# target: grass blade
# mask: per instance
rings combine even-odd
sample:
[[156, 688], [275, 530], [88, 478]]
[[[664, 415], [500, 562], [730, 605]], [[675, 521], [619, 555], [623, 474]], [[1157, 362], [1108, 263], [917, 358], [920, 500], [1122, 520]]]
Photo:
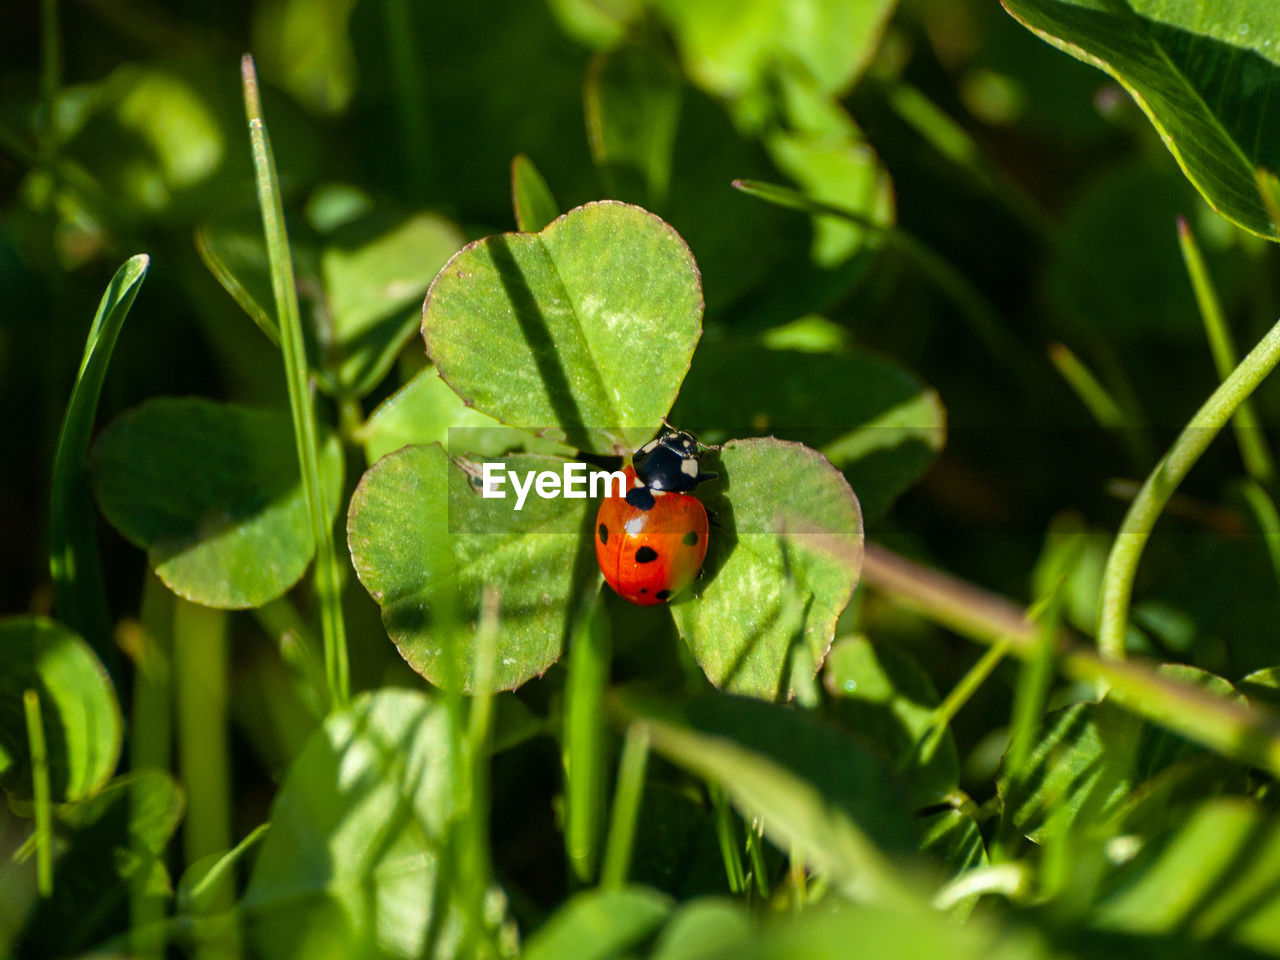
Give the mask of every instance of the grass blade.
[[737, 817], [730, 806], [723, 789], [713, 784], [708, 784], [708, 792], [715, 812], [716, 832], [730, 893], [741, 894], [746, 889], [745, 871], [736, 829]]
[[604, 713], [604, 692], [609, 679], [610, 659], [609, 623], [598, 592], [571, 639], [566, 679], [563, 742], [563, 762], [565, 774], [566, 819], [565, 834], [566, 853], [575, 879], [584, 884], [590, 884], [597, 865], [603, 816], [605, 744]]
[[626, 733], [619, 765], [610, 825], [601, 873], [601, 886], [607, 889], [621, 889], [626, 883], [643, 791], [649, 747], [649, 729], [642, 724], [631, 724]]
[[518, 229], [523, 232], [537, 232], [561, 215], [560, 211], [546, 181], [528, 157], [520, 153], [512, 160], [511, 169], [512, 200]]
[[45, 734], [41, 715], [39, 695], [35, 689], [27, 689], [22, 696], [31, 758], [33, 797], [35, 813], [35, 836], [36, 840], [38, 889], [40, 896], [47, 898], [53, 893], [52, 845], [52, 803]]
[[275, 346], [279, 346], [280, 336], [274, 318], [254, 299], [231, 266], [226, 261], [211, 239], [208, 225], [202, 225], [195, 231], [195, 245], [202, 262], [218, 282]]
[[[1237, 364], [1237, 350], [1217, 293], [1198, 245], [1185, 219], [1178, 217], [1177, 224], [1179, 243], [1204, 326], [1219, 379], [1225, 380]], [[1275, 476], [1275, 464], [1251, 402], [1246, 399], [1241, 402], [1232, 419], [1234, 429], [1247, 472], [1256, 481], [1265, 485]]]
[[1085, 365], [1076, 354], [1063, 344], [1054, 342], [1048, 349], [1049, 358], [1064, 379], [1077, 395], [1098, 424], [1108, 430], [1119, 431], [1125, 427], [1125, 418], [1120, 406], [1094, 374]]
[[1002, 637], [994, 642], [991, 646], [954, 686], [944, 699], [934, 710], [929, 730], [921, 739], [915, 754], [925, 763], [930, 759], [956, 715], [990, 676], [1009, 651], [1010, 641]]
[[54, 606], [59, 618], [88, 641], [114, 677], [116, 660], [95, 533], [95, 522], [88, 490], [86, 461], [98, 403], [110, 358], [120, 331], [149, 267], [148, 255], [131, 257], [115, 274], [104, 293], [88, 335], [82, 361], [69, 399], [55, 450], [50, 509], [50, 570], [54, 593]]
[[341, 598], [341, 584], [332, 527], [326, 518], [320, 481], [319, 444], [293, 268], [275, 162], [263, 115], [256, 72], [252, 56], [244, 55], [241, 64], [245, 105], [250, 132], [259, 203], [262, 216], [301, 475], [316, 547], [315, 562], [315, 590], [320, 607], [326, 671], [332, 702], [336, 708], [346, 704], [349, 692], [348, 652]]

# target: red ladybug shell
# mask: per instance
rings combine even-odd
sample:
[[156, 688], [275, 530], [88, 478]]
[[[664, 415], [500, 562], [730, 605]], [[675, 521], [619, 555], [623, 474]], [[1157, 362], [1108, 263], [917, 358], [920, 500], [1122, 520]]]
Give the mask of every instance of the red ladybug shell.
[[[665, 602], [688, 586], [698, 575], [707, 551], [708, 521], [706, 510], [698, 499], [685, 493], [652, 491], [653, 506], [646, 511], [617, 495], [603, 499], [598, 512], [595, 539], [598, 563], [607, 582], [621, 597], [640, 605], [654, 605]], [[625, 471], [628, 489], [642, 486], [630, 465]]]

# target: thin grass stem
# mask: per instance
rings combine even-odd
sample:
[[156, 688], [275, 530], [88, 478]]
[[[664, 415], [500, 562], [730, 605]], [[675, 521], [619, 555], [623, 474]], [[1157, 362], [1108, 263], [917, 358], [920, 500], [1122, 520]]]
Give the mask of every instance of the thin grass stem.
[[185, 861], [189, 865], [208, 855], [222, 853], [232, 847], [230, 762], [227, 721], [228, 677], [227, 613], [179, 599], [175, 603], [173, 620], [174, 680], [179, 768], [188, 799], [183, 834]]
[[565, 840], [566, 852], [572, 874], [577, 882], [587, 885], [592, 881], [599, 857], [605, 798], [604, 774], [606, 741], [604, 695], [610, 672], [610, 640], [607, 614], [597, 592], [571, 636], [566, 678], [562, 736], [566, 810]]
[[250, 133], [259, 204], [262, 217], [302, 483], [315, 545], [315, 590], [320, 609], [326, 671], [331, 700], [335, 708], [346, 705], [349, 695], [348, 651], [341, 595], [342, 586], [331, 521], [326, 515], [320, 476], [319, 442], [292, 261], [276, 167], [263, 115], [256, 71], [252, 57], [246, 54], [241, 61], [245, 105]]
[[1089, 370], [1076, 354], [1063, 344], [1054, 342], [1048, 349], [1048, 356], [1055, 367], [1100, 426], [1111, 431], [1121, 431], [1126, 425], [1124, 414], [1120, 406], [1097, 377]]
[[741, 858], [736, 827], [736, 818], [722, 788], [709, 783], [708, 790], [715, 816], [717, 837], [725, 869], [727, 882], [731, 893], [740, 894], [746, 889], [745, 871]]
[[31, 763], [33, 799], [35, 814], [35, 831], [37, 866], [37, 887], [40, 897], [49, 898], [53, 892], [52, 837], [52, 802], [46, 740], [40, 706], [39, 693], [33, 689], [24, 690], [23, 703]]
[[648, 728], [642, 724], [632, 724], [627, 728], [619, 763], [608, 836], [604, 852], [600, 884], [603, 888], [618, 889], [625, 884], [629, 873], [632, 851], [643, 793], [650, 737]]

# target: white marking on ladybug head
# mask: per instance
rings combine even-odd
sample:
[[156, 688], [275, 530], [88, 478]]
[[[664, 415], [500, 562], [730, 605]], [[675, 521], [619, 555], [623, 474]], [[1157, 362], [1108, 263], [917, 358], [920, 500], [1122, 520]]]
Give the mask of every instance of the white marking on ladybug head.
[[658, 446], [660, 442], [659, 440], [655, 439], [641, 447], [638, 452], [641, 454], [648, 454]]
[[681, 462], [680, 469], [682, 473], [688, 476], [696, 478], [699, 473], [699, 465], [697, 461], [693, 459], [686, 459]]

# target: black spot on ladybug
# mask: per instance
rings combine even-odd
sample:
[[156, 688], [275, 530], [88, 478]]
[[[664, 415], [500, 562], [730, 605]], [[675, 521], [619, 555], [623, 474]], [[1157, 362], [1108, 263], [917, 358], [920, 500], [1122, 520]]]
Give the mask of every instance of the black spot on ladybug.
[[648, 546], [642, 546], [635, 552], [635, 561], [642, 564], [652, 562], [658, 558], [658, 553], [652, 548]]
[[640, 594], [644, 595], [648, 593], [648, 589], [646, 588], [641, 588], [639, 592], [640, 592]]
[[698, 542], [698, 535], [696, 531], [691, 531], [686, 534], [682, 540], [682, 543], [688, 546], [696, 546]]
[[671, 593], [670, 590], [665, 589], [660, 591], [656, 594], [656, 598], [663, 601], [667, 600], [670, 596]]
[[643, 511], [648, 511], [654, 506], [655, 500], [651, 491], [646, 487], [642, 486], [640, 487], [634, 487], [626, 493], [625, 499], [627, 503]]
[[608, 530], [605, 524], [601, 523], [598, 528], [598, 533], [601, 544], [607, 544], [608, 540]]

